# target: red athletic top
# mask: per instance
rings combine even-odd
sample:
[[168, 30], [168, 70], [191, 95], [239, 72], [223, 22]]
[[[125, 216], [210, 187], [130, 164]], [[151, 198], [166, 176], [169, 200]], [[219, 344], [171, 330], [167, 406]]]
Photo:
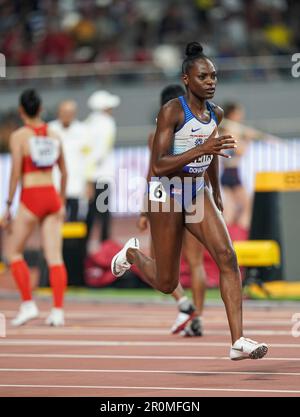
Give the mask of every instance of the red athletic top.
[[[27, 173], [41, 171], [51, 171], [53, 167], [37, 167], [33, 162], [30, 155], [27, 155], [23, 157], [22, 173]], [[35, 135], [38, 136], [42, 136], [46, 137], [47, 135], [48, 126], [46, 123], [38, 127], [31, 126], [29, 125], [24, 125], [34, 131]]]

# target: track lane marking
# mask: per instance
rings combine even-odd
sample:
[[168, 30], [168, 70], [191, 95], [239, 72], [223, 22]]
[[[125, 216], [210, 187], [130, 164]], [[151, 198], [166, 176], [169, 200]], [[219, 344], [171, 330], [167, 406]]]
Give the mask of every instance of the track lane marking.
[[285, 394], [292, 393], [299, 394], [300, 390], [282, 390], [260, 389], [247, 389], [225, 388], [210, 388], [188, 387], [174, 387], [132, 386], [96, 386], [74, 385], [34, 385], [30, 384], [26, 385], [16, 384], [0, 384], [0, 388], [39, 388], [37, 389], [45, 388], [49, 389], [51, 388], [58, 389], [56, 388], [71, 389], [79, 389], [112, 390], [118, 390], [116, 389], [125, 390], [143, 390], [176, 391], [185, 391], [208, 392], [244, 392], [267, 393], [280, 393]]
[[[169, 347], [192, 346], [201, 347], [199, 346], [214, 347], [226, 347], [230, 348], [230, 343], [222, 342], [204, 342], [195, 340], [192, 342], [186, 342], [184, 338], [173, 341], [120, 341], [110, 340], [106, 341], [100, 340], [91, 340], [61, 339], [8, 339], [0, 340], [0, 346], [65, 346], [103, 346], [101, 347], [109, 346], [129, 346], [160, 347], [164, 346]], [[279, 348], [299, 348], [300, 344], [283, 344], [269, 343], [270, 348], [274, 347]]]
[[[16, 358], [31, 358], [66, 359], [112, 359], [117, 360], [130, 359], [143, 360], [147, 359], [156, 360], [165, 360], [163, 361], [172, 360], [197, 360], [195, 361], [203, 360], [224, 361], [222, 360], [231, 361], [229, 357], [213, 356], [172, 356], [168, 355], [164, 356], [154, 355], [103, 355], [70, 354], [29, 354], [1, 353], [0, 357], [9, 358], [7, 357]], [[300, 361], [300, 357], [295, 358], [283, 357], [285, 358], [277, 357], [265, 357], [261, 360], [266, 361]]]
[[261, 371], [257, 372], [253, 371], [204, 371], [166, 370], [162, 370], [122, 369], [77, 369], [45, 368], [0, 368], [0, 372], [33, 372], [40, 372], [77, 373], [75, 372], [82, 373], [138, 373], [171, 374], [178, 374], [201, 375], [254, 375], [293, 376], [300, 376], [300, 372], [288, 373], [290, 372], [263, 372]]

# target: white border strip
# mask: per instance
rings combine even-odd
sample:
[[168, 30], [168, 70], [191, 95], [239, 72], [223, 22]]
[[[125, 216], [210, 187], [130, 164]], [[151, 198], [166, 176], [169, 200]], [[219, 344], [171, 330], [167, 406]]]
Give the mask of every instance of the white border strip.
[[[5, 353], [1, 353], [0, 357], [9, 358], [35, 358], [58, 359], [103, 359], [126, 360], [130, 359], [139, 360], [162, 360], [166, 361], [173, 360], [188, 360], [192, 361], [207, 360], [219, 361], [223, 360], [230, 361], [229, 357], [209, 356], [173, 356], [139, 355], [101, 355], [69, 354], [33, 354]], [[262, 361], [300, 361], [300, 357], [296, 358], [284, 357], [285, 358], [277, 357], [265, 357]]]
[[[47, 328], [32, 328], [13, 330], [9, 329], [7, 332], [7, 336], [11, 336], [30, 335], [34, 336], [52, 335], [60, 335], [64, 336], [71, 335], [88, 335], [92, 336], [99, 335], [158, 335], [165, 335], [167, 336], [171, 334], [169, 327], [160, 328], [150, 328], [146, 329], [142, 328], [136, 328], [112, 327], [108, 328], [102, 327], [101, 329], [97, 328], [83, 328], [80, 327], [76, 328], [66, 328], [62, 329], [56, 328], [51, 329]], [[282, 330], [254, 329], [245, 329], [246, 334], [252, 334], [274, 336], [281, 336], [292, 335], [292, 321], [289, 327], [290, 330]], [[229, 334], [229, 330], [224, 330], [218, 329], [212, 330], [212, 327], [210, 330], [205, 328], [205, 335], [225, 335]]]
[[291, 393], [300, 394], [300, 390], [271, 390], [264, 389], [260, 390], [248, 389], [224, 388], [209, 388], [187, 387], [173, 387], [133, 386], [95, 386], [73, 385], [33, 385], [1, 384], [0, 388], [35, 388], [39, 389], [44, 388], [48, 389], [52, 388], [57, 389], [57, 388], [68, 389], [84, 389], [107, 390], [143, 390], [176, 391], [185, 391], [208, 392], [239, 392], [272, 393], [279, 393], [286, 394]]
[[300, 376], [300, 372], [291, 373], [285, 372], [265, 372], [243, 371], [194, 371], [186, 370], [188, 371], [180, 370], [142, 370], [114, 369], [69, 369], [41, 368], [1, 368], [0, 372], [46, 372], [69, 373], [129, 373], [136, 373], [173, 374], [178, 374], [201, 375], [262, 375], [285, 376]]
[[[171, 341], [122, 341], [84, 340], [66, 339], [68, 340], [56, 339], [9, 339], [0, 340], [0, 346], [73, 346], [71, 347], [80, 346], [102, 347], [125, 346], [133, 347], [137, 346], [150, 347], [179, 347], [184, 346], [193, 347], [199, 347], [203, 346], [208, 347], [225, 347], [230, 348], [230, 342], [226, 343], [212, 342], [203, 342], [194, 339], [192, 342], [185, 342], [184, 338]], [[271, 343], [269, 347], [288, 348], [299, 348], [300, 344], [276, 344]]]

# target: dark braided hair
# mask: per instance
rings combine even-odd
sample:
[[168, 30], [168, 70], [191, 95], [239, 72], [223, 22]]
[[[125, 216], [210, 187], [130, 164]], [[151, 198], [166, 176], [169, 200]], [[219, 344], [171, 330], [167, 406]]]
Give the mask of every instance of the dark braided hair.
[[20, 99], [19, 101], [28, 116], [32, 117], [36, 116], [40, 108], [42, 102], [40, 97], [37, 92], [33, 89], [27, 89], [21, 94]]
[[207, 59], [206, 55], [203, 54], [203, 48], [200, 44], [200, 43], [194, 41], [187, 44], [185, 52], [186, 57], [184, 59], [182, 65], [182, 73], [185, 74], [189, 71], [190, 67], [193, 65], [194, 61], [200, 58], [205, 59]]

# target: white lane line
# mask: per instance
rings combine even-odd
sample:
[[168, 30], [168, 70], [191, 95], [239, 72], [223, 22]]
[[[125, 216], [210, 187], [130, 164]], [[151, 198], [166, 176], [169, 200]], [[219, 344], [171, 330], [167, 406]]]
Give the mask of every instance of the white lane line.
[[[121, 335], [119, 334], [125, 335], [129, 334], [134, 335], [170, 335], [169, 327], [156, 328], [128, 328], [112, 327], [108, 328], [102, 327], [101, 329], [97, 328], [91, 328], [87, 327], [83, 328], [79, 326], [78, 327], [70, 328], [66, 327], [62, 329], [48, 329], [36, 327], [33, 328], [7, 329], [7, 336], [30, 335], [82, 335]], [[245, 329], [245, 332], [250, 335], [280, 336], [292, 335], [291, 330], [269, 330]], [[213, 330], [205, 329], [205, 335], [229, 335], [229, 330]]]
[[293, 373], [283, 372], [265, 372], [243, 371], [201, 371], [167, 370], [141, 370], [113, 369], [73, 369], [37, 368], [0, 368], [0, 372], [40, 372], [77, 373], [139, 373], [172, 374], [178, 374], [201, 375], [262, 375], [285, 376], [300, 376], [300, 372]]
[[[165, 355], [167, 356], [151, 355], [100, 355], [72, 354], [32, 354], [24, 353], [20, 354], [16, 353], [1, 353], [0, 357], [9, 358], [36, 358], [59, 359], [100, 359], [129, 360], [127, 359], [134, 360], [162, 360], [166, 361], [171, 360], [193, 360], [202, 361], [206, 360], [221, 361], [223, 360], [230, 361], [229, 357], [209, 356], [173, 356]], [[300, 357], [296, 358], [283, 357], [265, 357], [262, 361], [300, 361]]]
[[34, 385], [30, 384], [26, 385], [8, 384], [1, 384], [0, 388], [35, 388], [39, 389], [44, 388], [50, 389], [51, 388], [58, 389], [56, 388], [71, 389], [79, 389], [112, 390], [145, 390], [168, 391], [185, 391], [208, 392], [235, 392], [276, 393], [280, 393], [285, 394], [292, 393], [299, 394], [300, 392], [299, 390], [287, 390], [247, 389], [225, 388], [209, 388], [187, 387], [172, 387], [132, 386], [95, 386], [73, 385]]
[[[132, 313], [126, 312], [119, 313], [114, 311], [110, 312], [102, 312], [100, 308], [98, 314], [94, 311], [88, 312], [86, 310], [78, 312], [71, 312], [67, 311], [65, 315], [67, 319], [89, 319], [93, 320], [97, 319], [102, 322], [108, 319], [117, 319], [120, 321], [126, 320], [131, 317], [136, 322], [161, 322], [162, 319], [166, 321], [173, 320], [176, 315], [176, 307], [174, 307], [174, 311], [175, 315], [170, 311], [151, 312], [151, 316], [147, 316], [148, 310], [138, 310]], [[292, 310], [291, 317], [286, 318], [280, 317], [279, 319], [273, 318], [268, 318], [268, 312], [264, 317], [264, 321], [260, 317], [254, 318], [244, 318], [244, 324], [251, 325], [263, 326], [267, 323], [274, 326], [289, 325], [291, 324], [291, 319], [294, 312]], [[216, 313], [210, 317], [204, 315], [203, 319], [204, 323], [221, 324], [227, 325], [228, 324], [224, 311], [221, 315], [225, 317], [221, 319], [215, 317]], [[1, 310], [2, 313], [5, 314], [7, 318], [12, 318], [16, 316], [16, 311]], [[49, 312], [40, 312], [40, 318], [44, 318], [48, 316]]]
[[160, 331], [158, 328], [152, 329], [121, 328], [102, 328], [101, 329], [79, 328], [71, 328], [57, 329], [55, 328], [51, 329], [33, 328], [29, 329], [9, 330], [7, 332], [7, 336], [34, 335], [49, 335], [50, 332], [52, 336], [53, 335], [92, 335], [118, 335], [122, 334], [143, 335], [170, 335], [169, 328], [163, 328]]
[[[180, 339], [173, 341], [123, 341], [84, 340], [66, 339], [68, 340], [58, 339], [5, 339], [0, 341], [0, 346], [64, 346], [92, 346], [90, 347], [97, 346], [129, 346], [160, 347], [164, 346], [168, 347], [193, 346], [199, 347], [203, 346], [210, 347], [230, 347], [230, 343], [206, 342], [195, 340], [191, 342], [187, 342]], [[276, 344], [271, 343], [269, 346], [283, 348], [287, 347], [292, 348], [299, 348], [300, 344]]]

